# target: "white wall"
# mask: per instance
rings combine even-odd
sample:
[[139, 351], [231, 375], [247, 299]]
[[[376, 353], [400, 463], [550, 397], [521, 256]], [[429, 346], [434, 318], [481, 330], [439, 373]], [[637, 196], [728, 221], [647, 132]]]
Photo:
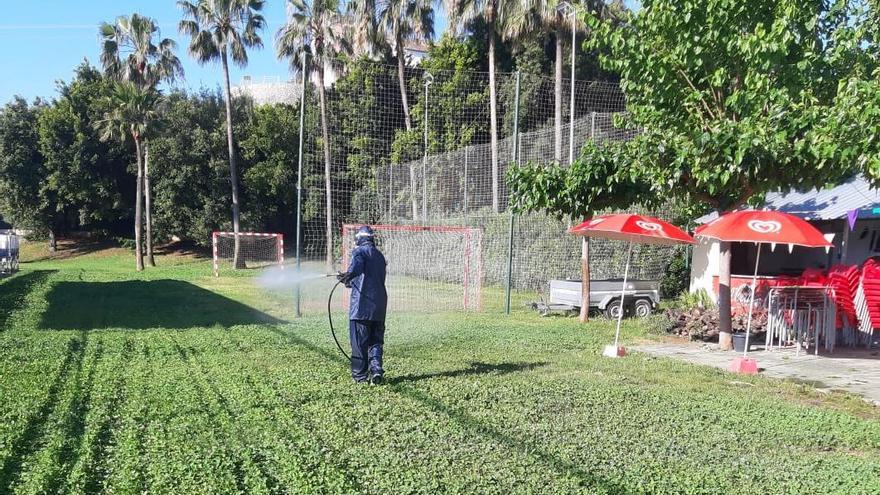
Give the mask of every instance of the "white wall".
[[717, 298], [713, 286], [713, 277], [718, 276], [718, 270], [720, 254], [720, 245], [719, 241], [697, 238], [698, 243], [693, 246], [692, 253], [692, 258], [690, 286], [690, 292], [697, 292], [703, 289], [715, 303]]

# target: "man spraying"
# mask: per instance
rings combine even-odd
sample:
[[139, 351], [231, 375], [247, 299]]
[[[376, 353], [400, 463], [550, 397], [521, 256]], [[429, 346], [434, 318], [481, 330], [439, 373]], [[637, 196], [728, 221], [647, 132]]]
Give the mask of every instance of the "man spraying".
[[385, 286], [386, 270], [386, 260], [374, 243], [374, 234], [370, 226], [361, 226], [355, 236], [356, 246], [351, 255], [351, 263], [347, 271], [338, 275], [338, 279], [351, 289], [349, 320], [351, 351], [351, 371], [353, 379], [358, 383], [380, 384], [383, 379], [382, 359], [387, 303], [387, 294]]

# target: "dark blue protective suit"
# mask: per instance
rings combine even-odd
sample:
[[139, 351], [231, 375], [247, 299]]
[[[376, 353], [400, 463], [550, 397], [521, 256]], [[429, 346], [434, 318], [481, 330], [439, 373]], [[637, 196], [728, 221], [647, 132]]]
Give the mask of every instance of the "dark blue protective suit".
[[357, 238], [357, 246], [352, 252], [350, 265], [343, 279], [347, 287], [351, 287], [350, 310], [351, 373], [354, 379], [359, 382], [377, 377], [381, 380], [383, 374], [382, 361], [382, 347], [384, 343], [385, 321], [388, 297], [385, 286], [386, 270], [386, 261], [382, 253], [376, 248], [371, 235]]

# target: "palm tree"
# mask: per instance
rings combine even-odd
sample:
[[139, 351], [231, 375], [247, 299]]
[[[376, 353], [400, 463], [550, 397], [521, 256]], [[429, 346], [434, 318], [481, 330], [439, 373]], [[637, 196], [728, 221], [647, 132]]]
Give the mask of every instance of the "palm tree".
[[155, 119], [157, 113], [156, 109], [160, 99], [160, 94], [155, 90], [142, 87], [132, 82], [116, 82], [110, 94], [103, 99], [103, 106], [106, 110], [104, 119], [97, 121], [96, 126], [100, 132], [100, 138], [104, 140], [117, 139], [124, 142], [129, 136], [133, 139], [135, 146], [137, 168], [135, 208], [135, 239], [136, 269], [141, 272], [144, 268], [142, 242], [142, 205], [144, 172], [142, 147], [143, 137], [151, 121]]
[[[156, 20], [135, 13], [130, 16], [119, 16], [114, 24], [102, 23], [99, 29], [102, 41], [101, 60], [107, 75], [119, 81], [125, 81], [137, 84], [140, 88], [156, 90], [159, 83], [164, 81], [171, 82], [183, 75], [182, 63], [174, 53], [177, 44], [169, 38], [161, 39], [158, 44], [154, 44], [154, 36], [160, 36]], [[151, 194], [149, 168], [149, 133], [143, 135], [144, 156], [145, 229], [147, 262], [148, 266], [155, 266], [152, 244]]]
[[264, 17], [259, 13], [263, 8], [265, 0], [199, 0], [195, 3], [180, 0], [176, 2], [183, 12], [184, 19], [179, 22], [179, 31], [191, 37], [189, 52], [201, 65], [220, 60], [224, 72], [227, 137], [232, 194], [233, 225], [234, 237], [234, 266], [241, 269], [244, 265], [244, 260], [240, 256], [240, 212], [237, 171], [233, 138], [231, 92], [229, 74], [229, 56], [236, 65], [243, 67], [248, 63], [247, 48], [262, 48], [262, 40], [259, 33], [266, 25]]
[[288, 0], [288, 18], [286, 24], [276, 33], [276, 50], [279, 59], [288, 59], [291, 71], [295, 73], [303, 70], [305, 57], [309, 60], [308, 69], [317, 80], [322, 132], [322, 146], [324, 158], [326, 225], [326, 262], [328, 270], [332, 270], [333, 260], [332, 242], [333, 230], [332, 220], [331, 155], [325, 92], [325, 72], [328, 68], [337, 69], [341, 68], [340, 57], [351, 53], [351, 19], [342, 14], [340, 0], [317, 0], [307, 3], [303, 0]]
[[[377, 7], [377, 27], [383, 42], [393, 44], [393, 49], [396, 54], [399, 84], [406, 131], [412, 131], [412, 125], [405, 78], [405, 43], [410, 42], [429, 42], [434, 36], [434, 13], [431, 0], [379, 0]], [[415, 190], [416, 179], [414, 162], [410, 162], [410, 172], [413, 218], [418, 218], [418, 205]]]
[[493, 210], [499, 213], [499, 178], [498, 155], [497, 102], [496, 71], [495, 55], [496, 49], [496, 38], [505, 34], [506, 15], [517, 8], [515, 4], [519, 0], [445, 0], [450, 22], [455, 27], [467, 27], [480, 18], [486, 25], [488, 38], [488, 53], [490, 97], [490, 130], [492, 177], [492, 196]]

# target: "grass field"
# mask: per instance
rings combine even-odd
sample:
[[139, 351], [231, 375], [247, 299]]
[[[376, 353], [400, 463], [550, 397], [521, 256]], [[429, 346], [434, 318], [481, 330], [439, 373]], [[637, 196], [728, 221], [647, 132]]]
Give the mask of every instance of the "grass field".
[[[333, 346], [324, 317], [316, 312], [294, 321], [289, 295], [264, 293], [245, 277], [210, 278], [210, 262], [186, 256], [159, 257], [160, 267], [135, 275], [130, 254], [113, 248], [64, 259], [47, 258], [30, 245], [27, 256], [41, 260], [25, 264], [21, 273], [0, 283], [0, 493], [432, 493], [807, 493], [880, 494], [880, 411], [846, 394], [821, 395], [807, 386], [722, 372], [636, 354], [617, 361], [599, 356], [614, 327], [600, 320], [585, 327], [568, 318], [541, 318], [524, 310], [506, 318], [490, 305], [484, 314], [394, 314], [388, 323], [386, 367], [390, 383], [376, 388], [351, 384], [345, 362]], [[627, 323], [623, 337], [629, 341], [651, 338], [646, 324]]]

